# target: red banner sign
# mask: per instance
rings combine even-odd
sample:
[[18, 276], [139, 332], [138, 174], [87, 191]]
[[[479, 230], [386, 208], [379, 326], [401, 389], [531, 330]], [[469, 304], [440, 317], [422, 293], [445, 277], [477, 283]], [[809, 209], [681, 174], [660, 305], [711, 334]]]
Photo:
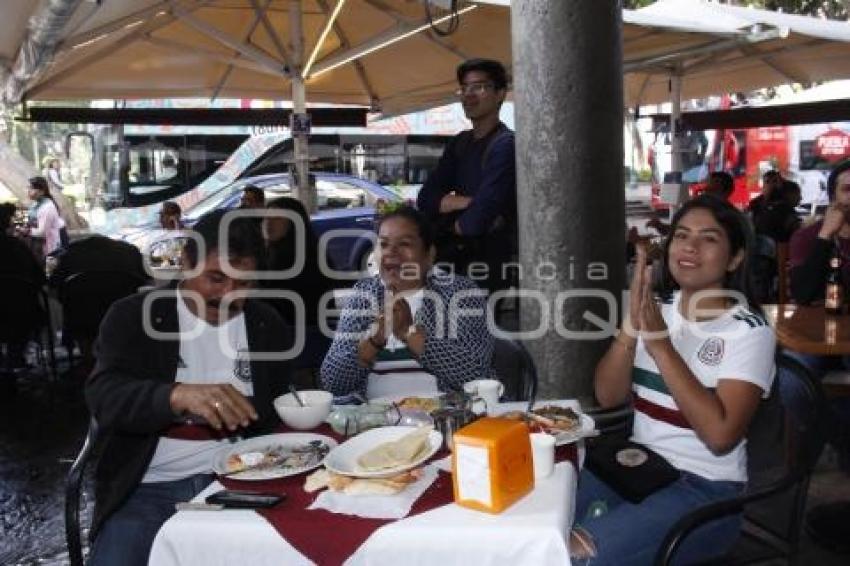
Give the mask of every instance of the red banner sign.
[[815, 142], [815, 150], [818, 156], [824, 159], [832, 161], [838, 159], [850, 156], [850, 135], [843, 131], [838, 129], [831, 129], [816, 137]]

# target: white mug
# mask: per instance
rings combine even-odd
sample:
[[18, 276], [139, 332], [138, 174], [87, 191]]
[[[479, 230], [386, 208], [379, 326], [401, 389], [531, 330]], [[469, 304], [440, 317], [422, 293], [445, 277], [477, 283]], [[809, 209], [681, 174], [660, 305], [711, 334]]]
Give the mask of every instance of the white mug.
[[535, 480], [546, 478], [554, 471], [555, 438], [551, 435], [546, 433], [530, 433], [534, 476]]
[[478, 398], [485, 403], [485, 409], [488, 414], [491, 413], [499, 402], [499, 398], [504, 394], [504, 384], [497, 380], [489, 379], [484, 379], [480, 380], [474, 380], [464, 384], [464, 391], [468, 394]]

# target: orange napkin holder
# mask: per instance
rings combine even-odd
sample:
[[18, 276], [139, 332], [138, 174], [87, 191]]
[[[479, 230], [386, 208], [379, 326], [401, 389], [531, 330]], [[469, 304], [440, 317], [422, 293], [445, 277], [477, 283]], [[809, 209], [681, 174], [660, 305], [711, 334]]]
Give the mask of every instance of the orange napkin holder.
[[528, 426], [521, 421], [484, 417], [458, 430], [453, 436], [453, 454], [452, 461], [454, 500], [458, 505], [491, 513], [500, 513], [533, 489], [534, 485], [531, 447]]

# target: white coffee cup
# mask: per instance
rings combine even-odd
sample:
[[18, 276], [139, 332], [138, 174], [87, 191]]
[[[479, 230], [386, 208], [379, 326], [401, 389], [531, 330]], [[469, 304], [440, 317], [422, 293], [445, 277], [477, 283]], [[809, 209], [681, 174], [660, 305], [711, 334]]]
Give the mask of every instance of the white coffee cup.
[[530, 436], [532, 451], [533, 467], [535, 480], [546, 478], [553, 472], [554, 466], [555, 444], [555, 439], [552, 435], [545, 433], [531, 433]]
[[464, 384], [464, 391], [468, 394], [480, 399], [485, 402], [487, 414], [492, 413], [495, 407], [499, 403], [499, 399], [504, 393], [504, 385], [500, 381], [491, 379], [484, 379], [480, 380], [474, 380]]

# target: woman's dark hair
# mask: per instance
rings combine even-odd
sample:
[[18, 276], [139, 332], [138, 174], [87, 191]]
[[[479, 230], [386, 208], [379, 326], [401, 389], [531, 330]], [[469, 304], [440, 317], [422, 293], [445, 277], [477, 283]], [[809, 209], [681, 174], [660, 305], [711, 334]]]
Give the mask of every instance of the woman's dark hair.
[[[265, 204], [265, 192], [260, 188], [254, 185], [246, 185], [243, 189], [243, 193], [251, 194], [256, 198], [259, 203]], [[280, 197], [283, 198], [288, 198], [286, 197]]]
[[669, 249], [679, 224], [684, 216], [695, 209], [707, 210], [721, 226], [730, 244], [730, 257], [735, 256], [740, 250], [744, 250], [744, 257], [736, 269], [728, 273], [724, 282], [724, 288], [742, 293], [748, 302], [747, 308], [756, 312], [762, 311], [754, 290], [750, 268], [752, 263], [754, 235], [747, 219], [740, 211], [728, 202], [709, 195], [700, 195], [688, 201], [677, 211], [672, 220], [668, 237], [664, 240], [660, 274], [657, 284], [657, 289], [662, 298], [667, 299], [679, 286], [673, 278], [669, 266]]
[[[305, 271], [312, 270], [313, 266], [317, 266], [318, 241], [312, 226], [310, 218], [304, 206], [299, 200], [289, 197], [280, 197], [267, 203], [266, 208], [292, 211], [300, 218], [305, 231], [305, 237], [303, 242], [305, 255]], [[296, 255], [296, 243], [295, 232], [291, 229], [282, 240], [275, 242], [267, 241], [266, 245], [268, 265], [269, 269], [282, 270], [288, 269], [295, 263]]]
[[172, 201], [164, 201], [160, 213], [162, 215], [169, 215], [167, 216], [175, 215], [179, 216], [182, 215], [182, 210], [180, 206], [176, 202]]
[[376, 227], [376, 232], [379, 232], [382, 224], [388, 220], [394, 218], [401, 218], [407, 220], [416, 226], [420, 238], [426, 250], [429, 250], [434, 244], [434, 236], [433, 227], [423, 214], [413, 207], [407, 206], [402, 206], [379, 217]]
[[850, 159], [847, 159], [837, 165], [830, 173], [827, 183], [827, 189], [828, 199], [831, 203], [834, 201], [838, 176], [846, 171], [850, 170]]
[[724, 171], [715, 171], [710, 174], [709, 179], [717, 183], [722, 189], [724, 198], [728, 198], [732, 193], [734, 189], [734, 180], [731, 174]]
[[4, 234], [11, 224], [16, 211], [15, 205], [11, 203], [0, 203], [0, 235]]
[[44, 197], [45, 197], [52, 201], [57, 208], [57, 210], [59, 209], [58, 205], [52, 195], [51, 195], [48, 182], [46, 178], [42, 176], [35, 176], [28, 180], [30, 186], [33, 188], [42, 192]]
[[788, 196], [792, 194], [801, 194], [801, 188], [799, 184], [790, 180], [783, 180], [783, 181], [778, 190], [771, 194], [770, 202], [778, 202], [787, 200]]
[[30, 186], [35, 189], [43, 192], [47, 197], [51, 197], [48, 183], [45, 177], [41, 176], [35, 176], [28, 180]]
[[[226, 236], [228, 254], [231, 258], [240, 257], [251, 257], [255, 259], [258, 271], [264, 267], [263, 239], [258, 226], [254, 219], [246, 217], [237, 217], [229, 223]], [[220, 229], [226, 215], [230, 211], [224, 210], [215, 210], [201, 217], [191, 229], [204, 244], [205, 251], [207, 255], [220, 249], [222, 245]], [[189, 238], [184, 249], [190, 267], [196, 267], [198, 259], [198, 245], [195, 238]]]
[[506, 70], [503, 64], [496, 60], [476, 58], [468, 60], [459, 65], [456, 70], [458, 84], [461, 84], [465, 75], [470, 72], [475, 71], [480, 71], [486, 73], [494, 85], [497, 90], [507, 89], [508, 83], [508, 78]]

